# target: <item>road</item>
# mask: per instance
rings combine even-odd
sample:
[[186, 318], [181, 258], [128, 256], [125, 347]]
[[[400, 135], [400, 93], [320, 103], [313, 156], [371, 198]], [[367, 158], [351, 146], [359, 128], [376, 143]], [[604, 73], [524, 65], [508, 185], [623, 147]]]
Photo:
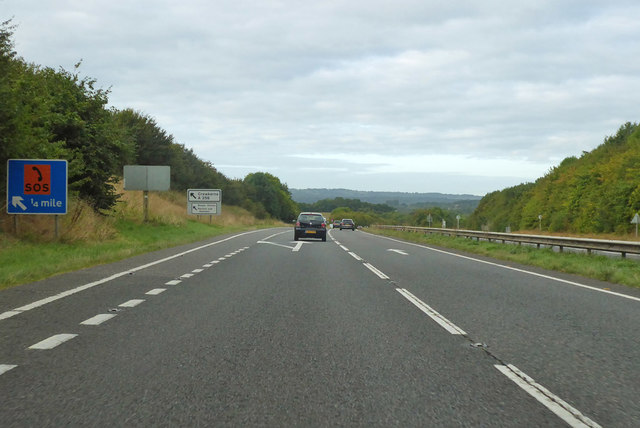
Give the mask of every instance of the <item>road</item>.
[[362, 232], [331, 230], [327, 242], [309, 240], [293, 241], [293, 230], [278, 228], [226, 236], [199, 243], [153, 253], [9, 289], [0, 293], [0, 419], [2, 426], [356, 426], [587, 426], [626, 427], [640, 424], [640, 294], [637, 290], [407, 243]]

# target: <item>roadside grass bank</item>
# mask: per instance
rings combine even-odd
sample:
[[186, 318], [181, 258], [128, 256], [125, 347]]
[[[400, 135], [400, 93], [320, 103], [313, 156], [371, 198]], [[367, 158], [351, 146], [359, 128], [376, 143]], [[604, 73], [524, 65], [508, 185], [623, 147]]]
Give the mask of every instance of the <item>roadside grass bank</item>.
[[195, 221], [189, 221], [181, 225], [154, 223], [139, 223], [123, 220], [115, 221], [116, 238], [100, 241], [52, 242], [42, 243], [20, 240], [4, 235], [0, 235], [0, 290], [21, 284], [40, 280], [58, 274], [116, 261], [144, 253], [198, 241], [225, 234], [271, 226], [265, 225], [245, 226], [241, 225], [231, 226], [210, 225]]
[[116, 261], [144, 253], [194, 242], [221, 235], [243, 231], [282, 225], [278, 220], [259, 220], [242, 208], [233, 206], [224, 206], [220, 216], [195, 216], [186, 214], [186, 195], [181, 192], [151, 192], [149, 200], [149, 222], [143, 222], [143, 203], [142, 192], [124, 192], [112, 212], [97, 214], [82, 201], [70, 200], [68, 214], [60, 217], [60, 235], [55, 239], [52, 216], [20, 216], [18, 234], [14, 230], [14, 218], [5, 214], [0, 214], [0, 290], [26, 283], [37, 281], [58, 274]]
[[591, 255], [565, 252], [559, 253], [549, 249], [540, 249], [524, 246], [478, 241], [466, 238], [434, 234], [421, 234], [409, 232], [377, 229], [373, 227], [366, 230], [370, 233], [397, 238], [411, 242], [448, 248], [499, 259], [566, 273], [574, 274], [603, 281], [640, 288], [640, 262], [622, 258], [615, 258], [599, 255]]

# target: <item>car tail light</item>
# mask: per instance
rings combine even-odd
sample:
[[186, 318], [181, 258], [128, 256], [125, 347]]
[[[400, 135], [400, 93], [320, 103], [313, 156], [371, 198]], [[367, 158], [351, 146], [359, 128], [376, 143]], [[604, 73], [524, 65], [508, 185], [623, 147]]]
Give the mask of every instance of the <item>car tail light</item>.
[[323, 222], [321, 225], [322, 228], [326, 228], [326, 224]]

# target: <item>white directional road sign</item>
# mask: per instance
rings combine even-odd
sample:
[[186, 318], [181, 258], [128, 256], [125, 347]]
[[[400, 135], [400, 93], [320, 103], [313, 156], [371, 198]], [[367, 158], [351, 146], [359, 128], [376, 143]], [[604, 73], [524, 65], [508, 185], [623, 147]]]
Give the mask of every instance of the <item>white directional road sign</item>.
[[189, 214], [202, 215], [221, 215], [221, 197], [222, 191], [219, 189], [187, 189], [187, 206]]
[[221, 189], [188, 189], [187, 193], [188, 201], [191, 202], [221, 202]]
[[215, 215], [219, 214], [218, 209], [218, 203], [190, 203], [189, 207], [190, 209], [189, 214], [208, 215]]

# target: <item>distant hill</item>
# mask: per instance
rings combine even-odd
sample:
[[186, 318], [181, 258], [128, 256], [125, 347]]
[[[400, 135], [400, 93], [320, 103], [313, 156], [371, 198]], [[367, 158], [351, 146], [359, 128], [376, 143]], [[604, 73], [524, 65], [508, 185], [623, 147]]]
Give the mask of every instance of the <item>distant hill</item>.
[[513, 230], [529, 230], [541, 227], [543, 231], [583, 233], [629, 233], [635, 227], [629, 223], [636, 212], [640, 211], [640, 128], [637, 124], [627, 123], [618, 130], [616, 135], [605, 138], [604, 143], [590, 152], [583, 152], [580, 157], [570, 156], [533, 183], [527, 183], [490, 193], [483, 198], [470, 219], [471, 228], [482, 228], [503, 232], [508, 225]]
[[374, 204], [387, 204], [401, 211], [405, 211], [420, 208], [426, 208], [436, 206], [443, 208], [457, 209], [463, 212], [472, 212], [477, 206], [482, 197], [477, 195], [461, 194], [423, 193], [396, 192], [364, 191], [341, 189], [313, 188], [315, 189], [289, 189], [293, 200], [300, 203], [312, 204], [320, 200], [337, 198], [356, 199]]

